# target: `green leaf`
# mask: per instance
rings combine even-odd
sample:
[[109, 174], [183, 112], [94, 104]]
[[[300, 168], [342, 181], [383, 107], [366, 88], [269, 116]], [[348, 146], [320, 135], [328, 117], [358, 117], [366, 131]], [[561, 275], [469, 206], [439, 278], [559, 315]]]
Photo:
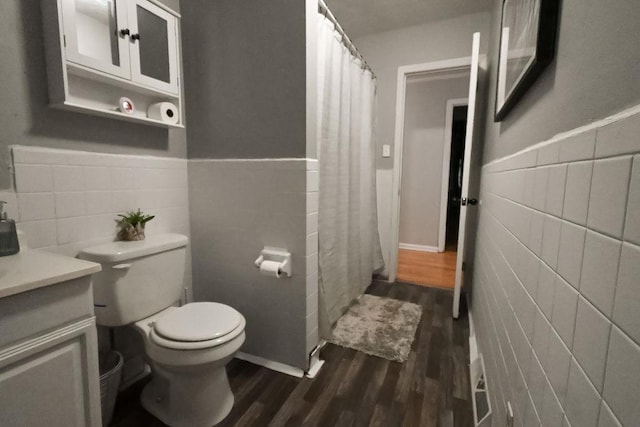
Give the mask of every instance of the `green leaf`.
[[131, 211], [124, 214], [118, 214], [117, 216], [121, 218], [118, 222], [119, 226], [124, 227], [131, 225], [135, 227], [139, 224], [143, 226], [149, 221], [155, 218], [155, 215], [146, 215], [139, 209], [136, 211]]

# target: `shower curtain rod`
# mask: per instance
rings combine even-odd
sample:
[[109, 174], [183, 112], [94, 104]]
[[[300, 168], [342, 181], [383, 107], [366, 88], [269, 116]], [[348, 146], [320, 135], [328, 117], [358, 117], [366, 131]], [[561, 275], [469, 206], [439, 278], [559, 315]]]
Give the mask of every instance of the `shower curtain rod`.
[[375, 80], [377, 76], [353, 43], [341, 26], [337, 20], [324, 1], [325, 0], [318, 0], [318, 11], [333, 23], [337, 32], [341, 35], [342, 42], [352, 54], [362, 61], [363, 69], [369, 70]]

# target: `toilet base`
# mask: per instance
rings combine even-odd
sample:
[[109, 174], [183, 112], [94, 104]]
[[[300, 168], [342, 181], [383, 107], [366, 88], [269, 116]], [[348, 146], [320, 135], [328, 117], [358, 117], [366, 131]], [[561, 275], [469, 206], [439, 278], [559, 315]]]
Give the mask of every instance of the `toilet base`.
[[141, 404], [147, 411], [166, 424], [172, 427], [210, 427], [222, 421], [230, 412], [234, 403], [234, 398], [228, 380], [225, 366], [211, 367], [205, 370], [199, 369], [193, 372], [182, 370], [175, 372], [153, 363], [151, 380], [145, 387], [141, 396]]

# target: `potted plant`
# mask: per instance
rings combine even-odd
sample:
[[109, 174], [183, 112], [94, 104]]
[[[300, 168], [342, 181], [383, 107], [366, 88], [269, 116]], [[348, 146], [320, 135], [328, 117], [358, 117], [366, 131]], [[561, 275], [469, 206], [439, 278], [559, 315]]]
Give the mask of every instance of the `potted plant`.
[[117, 215], [122, 219], [117, 220], [120, 229], [118, 233], [120, 239], [126, 241], [137, 241], [145, 239], [145, 224], [154, 218], [154, 215], [145, 215], [139, 208], [136, 212], [132, 211], [127, 213], [126, 215], [122, 214]]

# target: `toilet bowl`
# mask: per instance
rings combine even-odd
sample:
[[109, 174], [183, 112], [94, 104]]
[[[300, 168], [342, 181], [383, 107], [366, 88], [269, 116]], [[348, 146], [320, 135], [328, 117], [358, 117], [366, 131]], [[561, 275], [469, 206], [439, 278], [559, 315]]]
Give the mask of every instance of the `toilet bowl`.
[[212, 302], [198, 302], [177, 306], [183, 287], [187, 237], [175, 234], [154, 235], [137, 242], [116, 242], [84, 249], [78, 257], [102, 263], [102, 271], [94, 276], [93, 283], [95, 311], [98, 325], [119, 326], [132, 325], [143, 337], [146, 358], [152, 369], [151, 380], [144, 388], [141, 398], [142, 406], [160, 420], [172, 427], [209, 427], [222, 421], [231, 410], [234, 400], [227, 377], [225, 366], [239, 350], [245, 339], [245, 319], [238, 311], [226, 305]]
[[230, 307], [216, 303], [192, 303], [178, 308], [172, 307], [135, 323], [135, 327], [143, 335], [146, 353], [154, 374], [151, 381], [143, 391], [141, 399], [144, 408], [170, 426], [209, 426], [219, 423], [230, 411], [234, 403], [233, 395], [228, 382], [225, 367], [237, 352], [245, 340], [244, 328], [246, 319]]

